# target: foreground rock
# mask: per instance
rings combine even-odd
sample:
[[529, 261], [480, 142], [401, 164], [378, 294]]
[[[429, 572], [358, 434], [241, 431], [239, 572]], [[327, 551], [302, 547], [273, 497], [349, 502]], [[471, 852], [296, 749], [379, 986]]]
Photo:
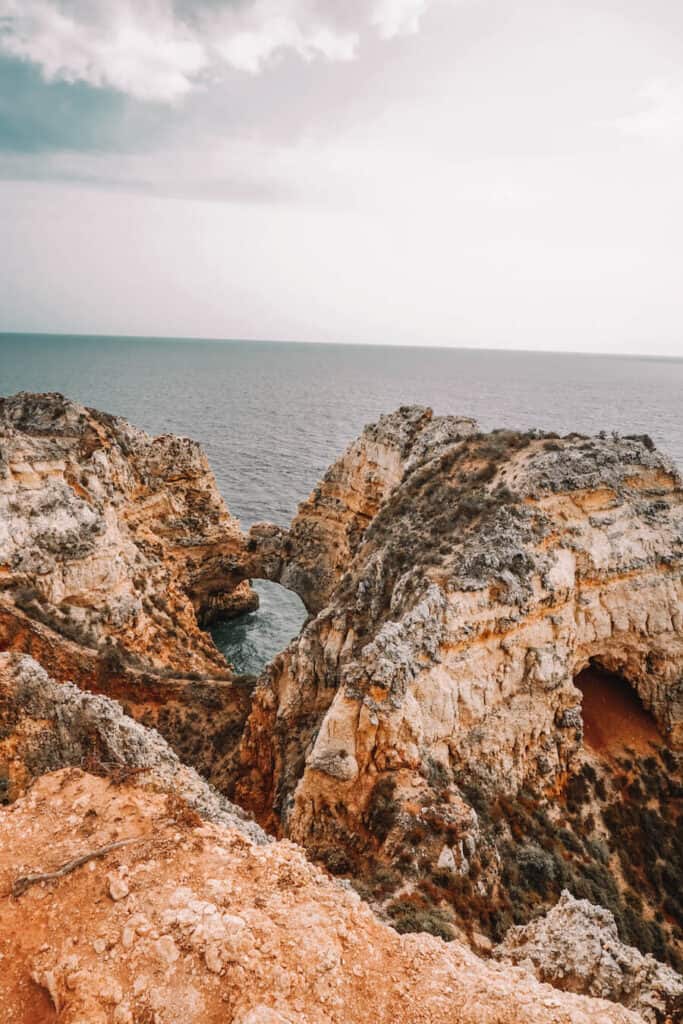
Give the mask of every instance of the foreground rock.
[[639, 951], [620, 942], [614, 918], [609, 912], [584, 900], [576, 900], [565, 890], [555, 907], [546, 915], [525, 926], [511, 929], [504, 941], [495, 951], [500, 960], [516, 964], [530, 963], [537, 977], [565, 991], [578, 992], [618, 1002], [639, 1012], [650, 1024], [683, 1019], [683, 979], [669, 968], [657, 962], [652, 956], [643, 957]]
[[59, 684], [32, 658], [23, 655], [0, 653], [0, 803], [11, 803], [42, 774], [66, 767], [86, 767], [116, 782], [136, 777], [183, 800], [191, 810], [206, 820], [239, 829], [252, 840], [262, 843], [268, 839], [260, 828], [239, 809], [210, 787], [193, 769], [183, 765], [164, 739], [153, 729], [146, 728], [124, 714], [117, 702], [81, 690], [72, 683]]
[[[288, 843], [255, 845], [239, 831], [203, 822], [180, 801], [133, 780], [120, 784], [71, 768], [38, 779], [27, 795], [0, 813], [0, 1003], [6, 1024], [134, 1024], [364, 1024], [369, 1020], [394, 1024], [636, 1024], [643, 1018], [615, 1004], [554, 991], [522, 969], [485, 964], [464, 948], [426, 936], [401, 936], [378, 922], [365, 904], [306, 861], [302, 853]], [[50, 881], [16, 884], [25, 875], [52, 871], [79, 856], [124, 840], [129, 842]]]

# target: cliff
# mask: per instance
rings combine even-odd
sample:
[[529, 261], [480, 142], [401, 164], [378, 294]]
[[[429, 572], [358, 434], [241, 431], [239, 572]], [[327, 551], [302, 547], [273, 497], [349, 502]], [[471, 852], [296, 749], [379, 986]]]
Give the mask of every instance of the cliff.
[[201, 625], [221, 615], [233, 616], [259, 604], [243, 572], [245, 537], [225, 506], [203, 452], [197, 442], [168, 435], [152, 438], [121, 419], [81, 406], [57, 394], [39, 395], [20, 394], [0, 401], [0, 648], [31, 653], [58, 678], [118, 698], [134, 716], [163, 730], [185, 759], [207, 772], [221, 774], [223, 759], [229, 759], [249, 707], [248, 695]]
[[[307, 563], [319, 565], [317, 596], [306, 582], [309, 606], [321, 609], [260, 679], [242, 742], [243, 777], [233, 792], [262, 822], [301, 843], [336, 872], [362, 878], [398, 922], [416, 917], [404, 890], [424, 916], [434, 907], [455, 907], [454, 925], [498, 938], [542, 899], [555, 900], [566, 883], [616, 911], [631, 939], [637, 937], [626, 895], [643, 897], [664, 927], [649, 946], [681, 963], [680, 909], [664, 911], [661, 900], [679, 884], [657, 882], [652, 865], [681, 877], [683, 864], [675, 835], [681, 795], [680, 769], [674, 756], [683, 741], [683, 493], [676, 471], [647, 438], [556, 436], [505, 431], [482, 434], [433, 418], [426, 410], [405, 409], [365, 431], [299, 511], [290, 545], [296, 563], [298, 538], [308, 536]], [[574, 683], [587, 666], [618, 675], [621, 687], [651, 716], [655, 747], [641, 751], [635, 769], [622, 743], [625, 766], [593, 755], [583, 744], [582, 692]], [[343, 481], [373, 480], [373, 499], [360, 535], [354, 517], [363, 485], [344, 490]], [[627, 788], [651, 773], [657, 807], [631, 806]], [[636, 850], [642, 829], [657, 836], [651, 851]], [[375, 438], [399, 438], [380, 459]], [[586, 844], [605, 844], [602, 862]], [[343, 543], [336, 524], [352, 523]], [[343, 549], [352, 556], [346, 566], [336, 553]]]
[[365, 1021], [525, 1024], [636, 1023], [640, 1017], [604, 1001], [557, 993], [521, 969], [485, 964], [465, 948], [426, 936], [402, 936], [378, 922], [357, 895], [309, 863], [292, 843], [274, 843], [178, 759], [159, 735], [126, 717], [114, 701], [56, 682], [30, 657], [0, 654], [0, 765], [8, 807], [0, 810], [0, 1002], [7, 1024], [128, 1024], [148, 1020], [160, 1024], [294, 1024], [348, 1024]]
[[[9, 810], [0, 811], [0, 913], [0, 1001], [7, 1024], [131, 1024], [147, 1020], [156, 1024], [339, 1024], [531, 1024], [639, 1024], [641, 1017], [612, 1003], [556, 991], [521, 969], [485, 964], [467, 950], [424, 935], [401, 936], [377, 922], [367, 906], [305, 860], [301, 852], [289, 844], [253, 845], [239, 831], [204, 822], [183, 810], [182, 803], [129, 781], [113, 788], [108, 780], [70, 769], [45, 776]], [[12, 898], [5, 894], [26, 872], [49, 871], [72, 859], [123, 840], [130, 842], [55, 880], [34, 884]]]
[[[244, 535], [227, 511], [201, 449], [186, 438], [150, 438], [123, 422], [55, 395], [0, 399], [0, 647], [16, 653], [0, 657], [0, 798], [11, 801], [0, 859], [8, 879], [27, 867], [25, 820], [34, 815], [30, 839], [46, 864], [51, 843], [69, 858], [79, 835], [103, 843], [129, 823], [141, 836], [155, 817], [161, 823], [139, 872], [159, 873], [159, 891], [144, 893], [144, 917], [171, 960], [159, 966], [157, 945], [136, 962], [122, 940], [121, 962], [94, 883], [104, 885], [99, 859], [74, 889], [32, 887], [2, 908], [7, 937], [30, 907], [37, 940], [20, 954], [7, 991], [39, 1021], [152, 1020], [216, 1020], [222, 1004], [243, 1024], [284, 1020], [482, 1020], [622, 1020], [675, 1021], [679, 980], [667, 966], [683, 967], [683, 775], [683, 492], [676, 472], [648, 438], [478, 431], [473, 421], [405, 407], [369, 426], [334, 464], [286, 530], [262, 523]], [[300, 635], [253, 681], [236, 677], [201, 626], [253, 605], [250, 577], [275, 579], [300, 594], [311, 614]], [[119, 1000], [91, 989], [91, 948], [74, 969], [60, 939], [47, 956], [38, 903], [46, 891], [65, 920], [93, 900], [96, 951]], [[278, 899], [273, 946], [258, 938], [245, 961], [231, 959], [213, 882], [233, 874], [230, 899], [248, 924], [263, 900]], [[287, 944], [284, 920], [304, 921], [304, 909], [322, 923], [312, 945], [338, 953], [329, 1006], [293, 952], [308, 943], [303, 924]], [[343, 882], [328, 879], [288, 843], [271, 843], [254, 887], [221, 830], [236, 830], [249, 849], [266, 839], [240, 806], [276, 835], [296, 842]], [[528, 971], [558, 986], [629, 1003], [632, 1014], [555, 993], [551, 1005]], [[366, 936], [353, 954], [333, 937], [352, 922]], [[198, 888], [180, 898], [177, 922], [168, 901], [195, 871]], [[525, 971], [481, 961], [464, 946], [487, 956], [525, 963]], [[562, 901], [565, 888], [590, 909], [582, 917]], [[137, 861], [137, 842], [116, 855], [130, 872]], [[377, 975], [363, 972], [373, 946], [381, 951]], [[206, 960], [205, 926], [216, 930], [218, 944]], [[621, 973], [601, 974], [606, 949]], [[593, 952], [578, 965], [579, 932]], [[123, 797], [110, 821], [105, 794]], [[529, 922], [548, 910], [546, 932]], [[27, 979], [32, 975], [49, 995], [38, 996]], [[611, 929], [618, 933], [598, 942], [595, 928]], [[375, 909], [376, 919], [357, 900], [354, 889]], [[207, 902], [209, 922], [192, 917]], [[58, 818], [73, 804], [69, 828]], [[89, 985], [68, 981], [84, 970]]]

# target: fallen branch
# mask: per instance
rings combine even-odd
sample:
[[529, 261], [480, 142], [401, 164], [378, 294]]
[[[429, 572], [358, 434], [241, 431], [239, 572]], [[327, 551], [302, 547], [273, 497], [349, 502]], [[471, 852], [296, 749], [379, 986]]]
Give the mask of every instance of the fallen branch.
[[16, 898], [20, 896], [32, 885], [46, 881], [53, 881], [66, 875], [89, 861], [102, 857], [114, 850], [139, 842], [148, 837], [144, 836], [138, 836], [117, 841], [81, 855], [66, 862], [52, 872], [30, 874], [16, 879], [12, 887], [11, 894]]

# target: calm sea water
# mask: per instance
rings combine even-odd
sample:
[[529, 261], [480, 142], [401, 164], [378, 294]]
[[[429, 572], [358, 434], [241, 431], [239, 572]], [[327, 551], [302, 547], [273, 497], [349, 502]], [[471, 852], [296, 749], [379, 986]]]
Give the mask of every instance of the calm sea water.
[[[172, 432], [191, 436], [204, 444], [226, 502], [245, 527], [264, 518], [285, 525], [327, 466], [366, 423], [404, 403], [430, 404], [436, 412], [476, 416], [484, 430], [500, 426], [594, 433], [601, 430], [648, 434], [683, 467], [683, 360], [444, 349], [310, 345], [293, 343], [219, 342], [90, 337], [0, 335], [0, 395], [20, 390], [61, 391], [82, 402], [125, 417], [152, 433]], [[216, 630], [216, 640], [241, 671], [256, 671], [298, 631], [304, 613], [298, 599], [272, 584], [258, 583], [263, 603], [258, 612]]]

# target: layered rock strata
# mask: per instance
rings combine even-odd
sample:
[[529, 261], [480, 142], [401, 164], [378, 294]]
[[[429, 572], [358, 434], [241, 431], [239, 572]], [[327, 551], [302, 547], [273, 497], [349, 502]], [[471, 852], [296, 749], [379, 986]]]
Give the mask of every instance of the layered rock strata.
[[206, 772], [221, 776], [221, 765], [239, 736], [250, 702], [243, 686], [232, 686], [233, 672], [199, 623], [253, 609], [258, 602], [244, 574], [244, 535], [227, 510], [201, 447], [191, 440], [168, 435], [152, 438], [123, 420], [79, 405], [59, 395], [19, 395], [0, 400], [0, 647], [33, 654], [56, 677], [121, 699], [133, 715], [161, 728], [185, 758]]
[[254, 606], [254, 597], [232, 564], [240, 561], [244, 538], [236, 521], [229, 515], [201, 447], [191, 440], [168, 435], [152, 438], [121, 419], [88, 409], [57, 395], [19, 395], [0, 400], [0, 578], [3, 609], [3, 643], [12, 645], [11, 615], [23, 622], [39, 621], [50, 631], [55, 658], [68, 662], [72, 653], [65, 640], [98, 651], [113, 663], [119, 658], [157, 673], [198, 673], [229, 677], [225, 661], [197, 624], [220, 613], [235, 614]]
[[327, 604], [342, 577], [349, 567], [367, 528], [393, 489], [400, 483], [407, 466], [431, 452], [433, 456], [477, 430], [475, 421], [465, 417], [434, 417], [430, 409], [415, 406], [403, 408], [368, 426], [329, 469], [307, 500], [302, 502], [288, 530], [265, 523], [251, 527], [248, 547], [252, 557], [252, 574], [278, 582], [299, 595], [309, 612], [316, 614]]
[[[327, 582], [311, 606], [326, 605], [261, 679], [242, 748], [248, 773], [242, 796], [262, 792], [261, 814], [272, 807], [290, 834], [303, 841], [321, 820], [337, 821], [346, 833], [361, 830], [375, 786], [390, 776], [408, 801], [419, 802], [429, 770], [444, 774], [455, 783], [460, 774], [477, 775], [512, 793], [528, 778], [552, 780], [568, 770], [581, 746], [581, 695], [572, 680], [590, 662], [623, 675], [656, 719], [672, 748], [682, 744], [683, 590], [683, 492], [673, 467], [644, 438], [562, 438], [507, 432], [467, 436], [418, 409], [397, 413], [364, 435], [325, 479], [350, 480], [349, 462], [377, 464], [373, 438], [391, 431], [404, 437], [377, 511], [348, 547], [352, 561], [337, 563], [326, 492], [315, 492], [301, 510], [296, 531], [320, 538], [315, 557]], [[336, 494], [334, 508], [348, 508], [357, 501]]]
[[[683, 786], [677, 754], [683, 741], [683, 496], [678, 474], [647, 438], [477, 432], [474, 422], [406, 407], [365, 429], [302, 506], [288, 531], [261, 523], [245, 537], [224, 506], [201, 450], [185, 439], [150, 438], [125, 423], [54, 396], [17, 396], [0, 403], [0, 647], [31, 653], [59, 680], [115, 697], [141, 724], [157, 726], [183, 760], [197, 767], [271, 831], [295, 840], [336, 874], [346, 875], [401, 932], [424, 930], [449, 938], [458, 935], [483, 951], [558, 897], [564, 887], [614, 913], [621, 939], [674, 964], [682, 964]], [[38, 669], [5, 667], [0, 754], [5, 760], [5, 794], [12, 796], [36, 774], [64, 763], [92, 767], [126, 761], [139, 736], [111, 705], [24, 681]], [[250, 577], [279, 580], [301, 595], [311, 615], [300, 636], [264, 671], [252, 698], [250, 681], [237, 679], [198, 624], [251, 605]], [[620, 741], [600, 750], [584, 743], [584, 688], [600, 670], [610, 670], [652, 719], [636, 751]], [[14, 721], [11, 708], [24, 703], [31, 710]]]
[[[680, 763], [674, 755], [683, 741], [683, 493], [677, 472], [647, 437], [564, 437], [506, 431], [478, 434], [420, 409], [400, 410], [365, 432], [327, 476], [326, 481], [362, 480], [365, 461], [377, 479], [375, 437], [395, 436], [394, 460], [372, 517], [344, 543], [332, 524], [350, 522], [362, 487], [333, 493], [322, 486], [300, 510], [296, 532], [309, 538], [307, 561], [320, 567], [318, 591], [306, 585], [310, 607], [319, 612], [260, 678], [241, 746], [242, 776], [232, 794], [268, 826], [298, 841], [336, 872], [360, 878], [402, 928], [428, 921], [433, 908], [456, 907], [456, 925], [499, 939], [511, 923], [522, 923], [539, 901], [547, 907], [566, 885], [617, 912], [628, 939], [680, 964], [683, 936], [679, 889], [683, 866], [676, 825], [681, 809]], [[587, 755], [583, 743], [582, 693], [573, 681], [588, 665], [614, 672], [653, 717], [659, 746], [633, 763], [602, 765]], [[652, 780], [657, 803], [648, 807], [644, 792], [632, 803], [639, 772]], [[653, 837], [650, 852], [636, 850], [643, 827]], [[349, 551], [350, 562], [335, 558], [338, 550]]]

